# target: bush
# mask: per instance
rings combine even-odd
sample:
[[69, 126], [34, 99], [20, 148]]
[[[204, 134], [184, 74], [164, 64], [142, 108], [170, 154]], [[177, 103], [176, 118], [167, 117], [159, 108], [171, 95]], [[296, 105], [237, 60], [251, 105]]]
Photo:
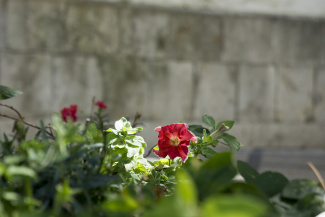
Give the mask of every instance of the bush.
[[[100, 101], [96, 103], [98, 110], [84, 125], [77, 122], [77, 104], [61, 110], [61, 114], [53, 114], [51, 126], [45, 126], [43, 122], [38, 126], [25, 122], [19, 112], [6, 104], [0, 104], [17, 112], [19, 119], [2, 114], [0, 116], [16, 119], [14, 136], [3, 135], [1, 142], [0, 181], [0, 216], [7, 217], [34, 216], [119, 216], [123, 217], [140, 216], [146, 217], [157, 216], [198, 217], [215, 216], [232, 217], [287, 216], [315, 216], [325, 210], [324, 199], [324, 191], [319, 183], [305, 179], [289, 180], [280, 173], [272, 172], [259, 173], [248, 164], [242, 161], [234, 162], [232, 152], [240, 149], [241, 144], [229, 132], [233, 125], [234, 121], [223, 121], [218, 123], [209, 115], [202, 115], [203, 125], [173, 124], [156, 128], [158, 135], [158, 145], [152, 150], [162, 159], [152, 162], [144, 157], [145, 140], [136, 134], [143, 129], [137, 125], [139, 114], [133, 123], [123, 117], [108, 129], [104, 103]], [[9, 98], [20, 93], [1, 85], [0, 92], [0, 99]], [[36, 127], [39, 131], [33, 139], [26, 139], [27, 126]], [[220, 144], [229, 146], [229, 152], [216, 153], [213, 148]], [[245, 180], [234, 179], [239, 173]]]

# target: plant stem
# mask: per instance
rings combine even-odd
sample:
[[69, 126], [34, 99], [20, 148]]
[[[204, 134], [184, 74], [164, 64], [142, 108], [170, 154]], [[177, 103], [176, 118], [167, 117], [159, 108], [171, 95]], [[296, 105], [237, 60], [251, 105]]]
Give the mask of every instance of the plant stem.
[[307, 163], [308, 165], [311, 169], [319, 181], [322, 186], [322, 187], [324, 190], [325, 192], [325, 183], [323, 178], [315, 166], [310, 162]]
[[[26, 122], [18, 110], [17, 110], [12, 106], [11, 106], [4, 104], [0, 103], [0, 106], [3, 106], [8, 108], [14, 111], [19, 117], [19, 119], [17, 118], [12, 117], [5, 114], [0, 113], [0, 116], [4, 117], [17, 121], [21, 121], [25, 124], [31, 127], [35, 128], [39, 130], [41, 129], [40, 127], [30, 123]], [[52, 131], [51, 129], [49, 133], [46, 129], [45, 131], [46, 133], [54, 139], [55, 138], [52, 132]]]
[[153, 146], [149, 149], [148, 153], [143, 157], [145, 158], [149, 156], [153, 150], [158, 144], [157, 144]]

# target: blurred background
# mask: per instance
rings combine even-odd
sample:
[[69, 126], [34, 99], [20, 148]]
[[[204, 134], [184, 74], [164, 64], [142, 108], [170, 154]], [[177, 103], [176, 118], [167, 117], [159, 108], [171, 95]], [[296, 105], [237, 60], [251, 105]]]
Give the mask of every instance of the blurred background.
[[[137, 112], [141, 113], [144, 130], [142, 134], [150, 147], [157, 143], [157, 134], [153, 131], [156, 126], [179, 122], [201, 124], [201, 115], [207, 113], [217, 120], [236, 120], [232, 132], [244, 146], [237, 155], [239, 159], [249, 160], [258, 169], [268, 168], [279, 170], [292, 176], [313, 176], [305, 162], [309, 160], [314, 161], [319, 170], [325, 171], [325, 1], [321, 0], [183, 0], [54, 0], [0, 0], [0, 84], [24, 91], [24, 95], [2, 102], [14, 106], [31, 123], [38, 124], [40, 119], [50, 122], [51, 114], [73, 104], [78, 104], [80, 118], [90, 115], [92, 98], [106, 102], [112, 123], [123, 116], [132, 118]], [[0, 117], [0, 134], [10, 133], [13, 124], [11, 120]], [[0, 113], [15, 115], [4, 107], [0, 107]]]

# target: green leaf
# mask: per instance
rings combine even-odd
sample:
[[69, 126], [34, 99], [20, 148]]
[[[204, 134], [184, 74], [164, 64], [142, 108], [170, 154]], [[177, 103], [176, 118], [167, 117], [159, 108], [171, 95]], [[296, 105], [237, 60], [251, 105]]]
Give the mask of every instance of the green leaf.
[[138, 162], [134, 168], [133, 171], [136, 173], [141, 175], [141, 176], [145, 174], [147, 174], [147, 170], [143, 165]]
[[209, 130], [205, 128], [200, 125], [189, 125], [189, 126], [188, 130], [192, 132], [195, 136], [199, 137], [203, 137], [203, 131], [206, 130], [209, 132]]
[[[128, 122], [126, 118], [122, 117], [121, 119], [115, 122], [115, 127], [116, 131], [123, 132], [123, 131], [128, 133], [126, 134], [135, 134], [135, 133], [143, 130], [144, 129], [140, 127], [134, 128], [132, 128], [132, 126], [130, 122], [129, 121]], [[115, 130], [110, 128], [110, 129], [106, 131], [109, 132], [115, 132], [113, 131]]]
[[201, 154], [205, 157], [209, 159], [213, 157], [216, 153], [214, 150], [208, 147], [202, 147], [202, 152]]
[[88, 138], [93, 140], [93, 138], [97, 136], [97, 128], [95, 123], [91, 123], [88, 127], [86, 133], [86, 135]]
[[227, 143], [232, 150], [234, 150], [238, 151], [240, 149], [241, 145], [241, 143], [239, 143], [235, 137], [226, 133], [223, 133], [222, 135], [222, 139]]
[[179, 203], [182, 203], [182, 207], [184, 207], [184, 211], [188, 212], [188, 216], [194, 216], [196, 206], [197, 206], [197, 194], [195, 185], [193, 181], [189, 175], [184, 171], [180, 170], [176, 175], [176, 179], [178, 182], [175, 188], [175, 196]]
[[207, 197], [212, 194], [218, 193], [223, 188], [231, 181], [236, 174], [236, 170], [233, 164], [232, 153], [230, 152], [224, 152], [222, 153], [217, 153], [208, 160], [203, 163], [195, 177], [196, 183], [199, 189], [199, 193], [200, 199]]
[[298, 201], [298, 202], [295, 206], [300, 212], [306, 214], [303, 216], [311, 216], [313, 217], [319, 214], [320, 213], [325, 211], [324, 194], [324, 192], [320, 193], [312, 193], [308, 194], [304, 197]]
[[208, 217], [221, 217], [219, 216], [226, 217], [254, 217], [267, 216], [267, 205], [259, 200], [255, 199], [255, 198], [243, 195], [225, 195], [223, 196], [210, 198], [205, 201], [203, 205], [202, 212], [201, 216]]
[[154, 161], [153, 163], [155, 166], [162, 165], [169, 165], [170, 161], [169, 159], [159, 159], [158, 161]]
[[212, 137], [210, 136], [204, 135], [203, 137], [203, 141], [204, 143], [208, 143], [208, 142], [212, 141]]
[[169, 197], [165, 197], [161, 199], [161, 202], [156, 205], [150, 210], [146, 211], [143, 217], [164, 217], [168, 216], [173, 217], [198, 217], [197, 202], [197, 195], [195, 185], [192, 180], [187, 173], [181, 171], [177, 172], [177, 180], [178, 182], [175, 188], [175, 194]]
[[202, 118], [203, 123], [204, 123], [212, 129], [215, 129], [216, 128], [216, 124], [214, 119], [213, 117], [206, 114], [204, 114], [203, 113]]
[[234, 123], [234, 121], [230, 120], [225, 120], [227, 121], [222, 121], [217, 124], [216, 129], [220, 128], [220, 127], [223, 123], [228, 129], [229, 130], [233, 127]]
[[256, 177], [252, 184], [258, 188], [268, 196], [271, 197], [281, 192], [286, 185], [287, 185], [289, 181], [288, 180], [285, 176], [280, 173], [267, 171], [261, 174]]
[[136, 146], [131, 147], [130, 145], [126, 145], [127, 151], [127, 157], [129, 158], [136, 157], [140, 156], [141, 150], [141, 148]]
[[4, 159], [4, 163], [9, 165], [13, 164], [17, 164], [23, 161], [24, 159], [25, 161], [25, 157], [21, 155], [13, 155], [9, 156], [6, 156]]
[[141, 136], [129, 135], [128, 135], [125, 140], [126, 142], [127, 143], [131, 145], [141, 147], [145, 147], [147, 146], [144, 140]]
[[7, 192], [3, 192], [2, 194], [2, 198], [8, 201], [14, 202], [18, 202], [21, 198], [21, 195], [17, 194], [19, 193], [13, 192], [5, 191]]
[[[124, 189], [124, 190], [121, 195], [111, 195], [109, 196], [109, 200], [103, 204], [105, 209], [113, 211], [120, 211], [127, 212], [125, 211], [135, 210], [139, 208], [139, 206], [138, 202], [128, 191], [128, 189]], [[132, 216], [130, 215], [126, 215], [127, 216]], [[116, 216], [118, 215], [114, 215], [112, 216]], [[125, 216], [125, 215], [121, 215], [121, 216]]]
[[2, 85], [0, 85], [0, 100], [4, 100], [7, 99], [23, 94], [21, 91], [13, 89], [10, 88]]
[[86, 137], [93, 143], [97, 143], [102, 142], [103, 138], [103, 135], [101, 131], [97, 129], [97, 128], [95, 123], [91, 123], [88, 127], [86, 133]]
[[244, 178], [247, 183], [253, 183], [256, 178], [259, 174], [256, 170], [247, 163], [242, 161], [237, 161], [237, 167], [238, 171], [243, 178]]
[[243, 182], [231, 182], [229, 184], [224, 192], [227, 192], [227, 194], [235, 195], [236, 194], [242, 194], [254, 196], [255, 198], [259, 198], [260, 200], [269, 201], [269, 198], [257, 188], [254, 186], [250, 184]]
[[282, 196], [289, 199], [300, 199], [304, 197], [308, 194], [313, 193], [323, 193], [323, 191], [316, 181], [312, 180], [304, 179], [294, 179], [296, 180], [292, 180], [288, 185], [286, 185], [282, 192]]
[[22, 166], [9, 166], [7, 170], [7, 173], [9, 177], [18, 176], [22, 176], [27, 177], [32, 179], [36, 179], [37, 176], [35, 171], [28, 167]]

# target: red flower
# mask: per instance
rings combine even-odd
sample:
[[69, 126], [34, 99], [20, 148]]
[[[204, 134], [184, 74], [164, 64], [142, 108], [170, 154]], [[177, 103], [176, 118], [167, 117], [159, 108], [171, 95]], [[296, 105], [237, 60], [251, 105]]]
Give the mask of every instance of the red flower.
[[155, 154], [159, 156], [160, 157], [164, 158], [168, 155], [171, 159], [173, 159], [177, 157], [181, 157], [182, 158], [182, 162], [185, 162], [188, 157], [189, 152], [187, 147], [190, 143], [191, 140], [195, 142], [198, 140], [195, 137], [191, 132], [187, 130], [188, 126], [186, 124], [180, 123], [176, 123], [178, 124], [173, 124], [161, 127], [157, 127], [154, 131], [159, 132], [158, 139], [158, 143], [159, 151], [153, 150]]
[[99, 108], [104, 109], [108, 108], [107, 107], [104, 103], [103, 101], [97, 101], [96, 104]]
[[77, 115], [76, 117], [77, 109], [77, 105], [70, 105], [70, 108], [63, 108], [61, 111], [62, 118], [66, 123], [70, 118], [74, 123], [77, 119]]

